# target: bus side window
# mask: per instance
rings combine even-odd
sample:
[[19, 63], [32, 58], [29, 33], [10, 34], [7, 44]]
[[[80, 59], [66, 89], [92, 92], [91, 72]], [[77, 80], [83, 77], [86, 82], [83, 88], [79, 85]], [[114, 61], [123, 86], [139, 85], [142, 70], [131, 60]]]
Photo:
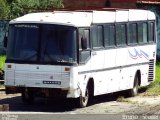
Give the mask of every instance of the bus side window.
[[104, 35], [105, 47], [113, 47], [115, 44], [115, 26], [113, 25], [105, 25], [104, 28]]
[[96, 26], [98, 25], [93, 25], [91, 28], [91, 32], [92, 32], [91, 36], [93, 49], [100, 48], [104, 47], [103, 46], [103, 27], [100, 25]]
[[90, 30], [86, 28], [80, 28], [79, 31], [79, 62], [80, 64], [84, 64], [89, 60], [90, 56]]
[[115, 46], [116, 42], [115, 44], [115, 26], [113, 25], [111, 25], [109, 29], [110, 31], [110, 37], [109, 35], [110, 42], [110, 46]]
[[138, 43], [137, 38], [137, 24], [135, 23], [129, 23], [128, 28], [128, 44], [131, 45], [129, 44], [134, 44]]
[[84, 31], [84, 37], [87, 41], [87, 49], [90, 49], [90, 36], [89, 38], [90, 34], [89, 36], [89, 31], [90, 30], [86, 29]]
[[82, 50], [82, 42], [81, 44], [82, 40], [82, 39], [86, 39], [87, 43], [87, 49], [90, 49], [90, 39], [89, 35], [90, 37], [89, 30], [90, 29], [80, 28], [79, 31], [79, 49]]
[[116, 27], [116, 44], [119, 46], [125, 45], [126, 43], [126, 25], [124, 24], [117, 24]]
[[149, 42], [154, 42], [155, 37], [154, 34], [155, 31], [154, 22], [149, 22], [148, 25], [148, 38]]
[[138, 26], [138, 41], [140, 44], [143, 43], [147, 43], [148, 42], [147, 33], [148, 33], [147, 30], [147, 23], [139, 23]]

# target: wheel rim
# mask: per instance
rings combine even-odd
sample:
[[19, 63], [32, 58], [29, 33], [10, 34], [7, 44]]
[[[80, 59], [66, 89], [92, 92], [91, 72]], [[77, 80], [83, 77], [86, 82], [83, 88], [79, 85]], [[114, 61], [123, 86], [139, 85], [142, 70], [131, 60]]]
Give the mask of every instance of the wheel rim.
[[135, 94], [135, 96], [138, 92], [138, 86], [136, 85], [133, 89], [133, 90]]
[[136, 78], [136, 82], [133, 88], [133, 92], [135, 93], [136, 96], [138, 93], [138, 85], [139, 87], [138, 82], [138, 78]]
[[87, 105], [89, 98], [89, 94], [88, 89], [86, 89], [85, 96], [83, 97], [81, 97], [81, 102], [83, 107], [85, 107]]

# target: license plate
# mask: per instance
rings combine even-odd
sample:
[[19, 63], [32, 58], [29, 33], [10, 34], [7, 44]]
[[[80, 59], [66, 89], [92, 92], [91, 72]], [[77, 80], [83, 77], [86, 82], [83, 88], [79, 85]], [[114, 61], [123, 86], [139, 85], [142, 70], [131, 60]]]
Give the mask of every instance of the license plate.
[[61, 85], [61, 81], [43, 81], [43, 84], [52, 84]]

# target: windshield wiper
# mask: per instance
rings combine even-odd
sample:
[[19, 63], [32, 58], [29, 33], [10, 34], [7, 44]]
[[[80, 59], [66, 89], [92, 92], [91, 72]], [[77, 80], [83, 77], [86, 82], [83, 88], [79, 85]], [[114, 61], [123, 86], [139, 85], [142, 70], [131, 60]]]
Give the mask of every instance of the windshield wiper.
[[61, 63], [72, 63], [64, 59], [60, 58], [60, 56], [52, 56], [48, 54], [45, 54], [51, 61]]
[[60, 57], [57, 61], [58, 62], [67, 63], [70, 62], [63, 59], [60, 59]]
[[24, 60], [28, 60], [33, 59], [33, 56], [34, 58], [37, 54], [37, 52], [31, 55], [25, 56]]

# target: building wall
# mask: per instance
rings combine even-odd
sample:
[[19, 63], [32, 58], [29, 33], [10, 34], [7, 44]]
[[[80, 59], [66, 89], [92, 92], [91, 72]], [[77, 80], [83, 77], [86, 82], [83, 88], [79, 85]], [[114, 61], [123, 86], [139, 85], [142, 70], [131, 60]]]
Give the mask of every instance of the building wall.
[[147, 2], [151, 4], [153, 4], [153, 2], [160, 2], [159, 0], [63, 0], [64, 7], [86, 7], [90, 6], [99, 7], [111, 7], [126, 8], [136, 8], [136, 4], [139, 3], [145, 3], [143, 2], [147, 3]]
[[105, 7], [105, 4], [106, 0], [63, 0], [63, 3], [65, 8], [72, 7], [73, 8], [74, 7], [78, 8], [83, 7], [87, 7], [89, 6], [92, 7], [90, 6], [95, 7]]

